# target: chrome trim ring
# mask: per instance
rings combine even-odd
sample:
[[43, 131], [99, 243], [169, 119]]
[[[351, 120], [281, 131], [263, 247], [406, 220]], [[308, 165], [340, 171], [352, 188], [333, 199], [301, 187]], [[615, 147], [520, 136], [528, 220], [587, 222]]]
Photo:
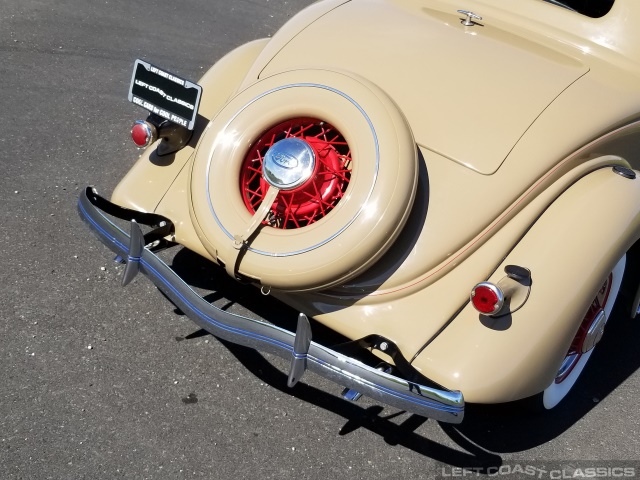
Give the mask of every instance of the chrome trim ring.
[[[333, 234], [317, 243], [306, 248], [289, 252], [270, 252], [248, 247], [247, 250], [256, 254], [273, 257], [285, 257], [302, 254], [323, 246], [336, 238], [352, 225], [363, 212], [368, 205], [377, 182], [380, 159], [379, 141], [373, 123], [362, 107], [352, 98], [343, 92], [325, 85], [312, 83], [301, 83], [284, 85], [267, 91], [256, 97], [244, 105], [225, 125], [220, 131], [224, 132], [235, 119], [245, 110], [257, 101], [274, 92], [294, 88], [317, 88], [329, 91], [342, 97], [348, 101], [362, 114], [370, 128], [375, 147], [375, 170], [370, 189], [364, 202], [351, 219]], [[214, 142], [207, 164], [205, 179], [205, 184], [207, 195], [207, 200], [211, 212], [218, 226], [230, 240], [234, 242], [234, 235], [226, 229], [220, 220], [211, 201], [210, 181], [212, 157], [223, 135], [219, 134]], [[203, 135], [204, 136], [211, 125], [210, 122]]]
[[146, 142], [142, 145], [137, 144], [134, 139], [134, 143], [138, 149], [142, 149], [147, 147], [153, 143], [157, 138], [157, 131], [155, 127], [148, 122], [143, 120], [136, 120], [132, 126], [131, 131], [132, 138], [133, 136], [133, 131], [138, 125], [144, 129], [146, 136]]
[[470, 300], [473, 306], [473, 298], [475, 295], [475, 290], [480, 287], [484, 287], [489, 289], [497, 296], [497, 301], [494, 306], [494, 310], [488, 313], [480, 312], [484, 315], [491, 316], [499, 313], [502, 308], [504, 304], [505, 299], [504, 294], [500, 288], [492, 283], [488, 282], [480, 282], [473, 287], [470, 296]]

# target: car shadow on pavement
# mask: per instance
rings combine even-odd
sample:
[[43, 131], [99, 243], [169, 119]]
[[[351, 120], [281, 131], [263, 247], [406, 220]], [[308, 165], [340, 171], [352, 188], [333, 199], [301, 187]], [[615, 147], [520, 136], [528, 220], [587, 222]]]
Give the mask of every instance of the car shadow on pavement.
[[[413, 414], [400, 423], [395, 423], [404, 412], [388, 414], [380, 406], [364, 407], [300, 382], [292, 389], [287, 387], [287, 375], [274, 366], [256, 350], [219, 340], [246, 368], [262, 381], [283, 392], [341, 416], [347, 421], [339, 433], [344, 436], [362, 427], [379, 435], [390, 445], [399, 445], [443, 463], [455, 466], [484, 469], [502, 465], [502, 459], [499, 454], [524, 451], [545, 443], [559, 436], [592, 410], [640, 367], [640, 356], [636, 354], [637, 340], [640, 336], [640, 317], [631, 320], [628, 314], [617, 307], [613, 312], [602, 341], [598, 345], [580, 378], [566, 399], [551, 411], [534, 412], [529, 409], [526, 401], [495, 405], [481, 405], [467, 404], [464, 421], [461, 425], [440, 424], [443, 431], [465, 452], [438, 443], [415, 432], [427, 419]], [[248, 307], [257, 318], [278, 319], [277, 325], [295, 331], [297, 312], [272, 297], [261, 295], [256, 288], [229, 280], [219, 267], [184, 248], [175, 255], [172, 268], [193, 287], [210, 291], [203, 294], [204, 298], [226, 310], [237, 306]], [[314, 322], [314, 339], [325, 345], [341, 343], [345, 338]], [[192, 338], [206, 333], [198, 331], [184, 338]], [[619, 304], [630, 305], [627, 299]]]
[[274, 366], [257, 351], [220, 340], [222, 344], [252, 373], [262, 381], [278, 390], [341, 416], [347, 421], [338, 434], [347, 435], [358, 429], [363, 428], [379, 435], [390, 445], [399, 445], [438, 461], [453, 466], [488, 469], [502, 464], [501, 454], [528, 450], [554, 439], [570, 428], [637, 370], [640, 365], [640, 359], [635, 350], [640, 333], [640, 321], [621, 319], [609, 326], [608, 337], [599, 344], [582, 376], [565, 401], [551, 411], [533, 412], [527, 408], [527, 402], [515, 402], [497, 405], [480, 405], [468, 404], [465, 413], [465, 420], [459, 425], [440, 423], [442, 429], [464, 452], [438, 443], [418, 433], [417, 429], [429, 419], [412, 414], [399, 424], [392, 421], [406, 412], [389, 413], [381, 406], [363, 407], [301, 382], [293, 388], [287, 388], [287, 375]]
[[[218, 339], [241, 363], [249, 371], [263, 382], [284, 393], [334, 413], [345, 419], [345, 423], [338, 433], [343, 437], [361, 429], [366, 429], [379, 435], [390, 445], [404, 447], [448, 465], [476, 468], [488, 468], [502, 465], [501, 457], [485, 451], [455, 433], [450, 434], [457, 444], [466, 451], [460, 451], [438, 443], [416, 432], [429, 419], [397, 410], [390, 412], [380, 405], [365, 407], [301, 382], [290, 389], [287, 385], [287, 375], [256, 350]], [[226, 310], [232, 309], [239, 305], [249, 308], [256, 317], [272, 319], [277, 316], [279, 326], [295, 331], [298, 312], [269, 296], [263, 296], [252, 286], [239, 284], [227, 278], [219, 268], [186, 248], [176, 253], [171, 266], [192, 288], [198, 289], [205, 299]], [[327, 345], [342, 343], [348, 339], [319, 324], [314, 323], [314, 340]], [[197, 330], [179, 340], [188, 340], [210, 334], [202, 330]], [[184, 314], [177, 309], [176, 314]]]
[[407, 413], [402, 411], [387, 412], [382, 406], [371, 406], [366, 408], [301, 382], [297, 383], [293, 388], [287, 387], [287, 375], [274, 366], [260, 353], [252, 349], [220, 340], [223, 345], [253, 374], [262, 381], [285, 394], [293, 396], [303, 401], [320, 407], [344, 418], [346, 422], [339, 431], [339, 435], [344, 436], [362, 428], [381, 436], [388, 444], [394, 446], [398, 445], [442, 463], [455, 466], [486, 469], [502, 465], [501, 457], [486, 451], [461, 437], [454, 439], [458, 445], [467, 451], [460, 451], [438, 443], [423, 436], [415, 431], [429, 419], [415, 415], [409, 415], [401, 424], [391, 421]]

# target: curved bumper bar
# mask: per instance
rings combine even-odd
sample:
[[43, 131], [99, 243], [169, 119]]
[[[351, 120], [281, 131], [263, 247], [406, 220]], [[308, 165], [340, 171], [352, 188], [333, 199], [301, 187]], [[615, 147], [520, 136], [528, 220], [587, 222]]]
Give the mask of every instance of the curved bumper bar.
[[[193, 321], [199, 326], [217, 337], [235, 343], [275, 354], [291, 361], [289, 384], [294, 385], [306, 369], [314, 372], [341, 385], [394, 407], [443, 422], [461, 423], [464, 413], [464, 400], [461, 392], [437, 389], [412, 382], [367, 365], [358, 360], [311, 341], [310, 324], [304, 315], [300, 314], [297, 333], [292, 332], [268, 323], [227, 312], [212, 305], [200, 296], [154, 253], [139, 243], [141, 238], [140, 232], [129, 235], [112, 222], [101, 210], [100, 206], [110, 204], [116, 209], [124, 210], [99, 197], [95, 190], [89, 187], [79, 196], [78, 207], [80, 216], [112, 251], [127, 260], [127, 270], [143, 273]], [[132, 220], [132, 233], [140, 227]]]

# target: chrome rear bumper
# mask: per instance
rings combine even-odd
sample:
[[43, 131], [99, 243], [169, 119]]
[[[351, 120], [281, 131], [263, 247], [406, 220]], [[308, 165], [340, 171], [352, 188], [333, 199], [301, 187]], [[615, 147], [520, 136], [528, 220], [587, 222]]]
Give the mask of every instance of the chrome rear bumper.
[[[128, 283], [138, 271], [142, 272], [196, 324], [217, 337], [235, 343], [275, 354], [291, 361], [289, 384], [294, 385], [307, 369], [352, 390], [402, 410], [449, 423], [461, 423], [464, 413], [464, 400], [461, 392], [439, 389], [413, 382], [368, 365], [356, 359], [311, 341], [311, 328], [308, 319], [301, 313], [298, 322], [298, 328], [295, 333], [265, 322], [243, 317], [220, 309], [207, 302], [189, 286], [162, 260], [145, 246], [140, 228], [136, 222], [132, 220], [132, 235], [127, 234], [107, 217], [100, 208], [110, 204], [118, 211], [127, 211], [101, 198], [94, 189], [88, 188], [79, 196], [78, 207], [80, 216], [109, 248], [127, 261], [124, 283]], [[154, 214], [141, 214], [153, 219]], [[109, 212], [121, 218], [127, 216]]]

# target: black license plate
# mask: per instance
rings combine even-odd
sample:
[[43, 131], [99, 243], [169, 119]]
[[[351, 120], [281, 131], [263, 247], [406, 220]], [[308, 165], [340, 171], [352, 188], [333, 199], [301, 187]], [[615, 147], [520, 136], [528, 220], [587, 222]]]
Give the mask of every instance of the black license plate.
[[128, 98], [133, 103], [142, 107], [159, 116], [191, 130], [194, 128], [202, 91], [202, 87], [198, 85], [139, 59], [135, 63]]

